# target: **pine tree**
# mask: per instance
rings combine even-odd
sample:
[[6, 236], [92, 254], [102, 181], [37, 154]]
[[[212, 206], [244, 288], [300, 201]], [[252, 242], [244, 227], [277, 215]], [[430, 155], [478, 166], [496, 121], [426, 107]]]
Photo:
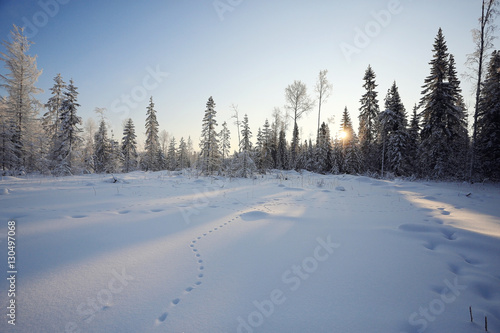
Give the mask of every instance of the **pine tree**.
[[147, 115], [145, 127], [146, 129], [145, 154], [143, 162], [143, 167], [148, 171], [157, 171], [161, 169], [160, 164], [158, 157], [160, 149], [159, 138], [158, 134], [159, 130], [159, 126], [156, 115], [156, 111], [154, 108], [154, 104], [153, 99], [154, 98], [150, 97], [150, 102], [147, 108]]
[[137, 165], [137, 160], [138, 156], [137, 151], [137, 144], [135, 131], [135, 127], [131, 118], [129, 118], [126, 123], [124, 127], [123, 133], [122, 144], [121, 148], [122, 156], [123, 170], [127, 173], [136, 169]]
[[36, 56], [29, 56], [27, 53], [33, 43], [24, 35], [24, 28], [20, 28], [14, 25], [11, 34], [11, 42], [3, 41], [6, 52], [0, 52], [0, 60], [4, 61], [7, 74], [0, 75], [0, 79], [4, 82], [0, 86], [6, 90], [8, 94], [6, 101], [8, 125], [13, 127], [9, 129], [11, 143], [5, 144], [4, 147], [9, 166], [4, 163], [4, 167], [11, 169], [16, 169], [21, 170], [27, 167], [26, 162], [27, 156], [26, 152], [27, 146], [31, 144], [28, 140], [28, 132], [33, 128], [40, 103], [33, 95], [39, 93], [43, 90], [35, 88], [35, 84], [42, 71], [37, 69]]
[[77, 126], [82, 124], [81, 117], [77, 116], [77, 108], [80, 106], [77, 102], [77, 97], [78, 95], [77, 88], [71, 79], [66, 91], [64, 93], [65, 98], [63, 101], [60, 114], [61, 129], [58, 141], [59, 147], [56, 151], [56, 159], [59, 164], [56, 173], [62, 175], [68, 175], [73, 173], [75, 167], [74, 163], [77, 157], [78, 151], [82, 140], [79, 134], [82, 130]]
[[500, 51], [493, 51], [488, 67], [487, 74], [481, 93], [481, 97], [479, 107], [477, 136], [476, 153], [480, 170], [480, 174], [482, 178], [488, 178], [496, 181], [500, 180], [500, 86]]
[[361, 103], [359, 118], [359, 132], [358, 130], [361, 155], [363, 160], [364, 171], [373, 171], [377, 170], [378, 161], [377, 144], [376, 146], [377, 130], [377, 121], [380, 111], [378, 102], [376, 89], [377, 85], [375, 81], [376, 76], [370, 65], [368, 66], [363, 79], [365, 82], [362, 87], [367, 91], [362, 97], [360, 101]]
[[52, 96], [45, 105], [47, 112], [43, 116], [43, 126], [50, 141], [50, 149], [49, 158], [55, 161], [55, 152], [59, 145], [58, 141], [59, 137], [60, 125], [60, 114], [64, 97], [64, 92], [66, 88], [66, 84], [63, 80], [61, 74], [57, 74], [54, 78], [54, 86], [50, 89], [52, 92]]
[[207, 175], [211, 175], [220, 168], [219, 139], [216, 131], [217, 123], [216, 118], [215, 103], [211, 96], [206, 105], [205, 113], [202, 124], [202, 131], [200, 145], [201, 152], [200, 153], [200, 162], [199, 164], [201, 171]]
[[176, 141], [174, 136], [170, 141], [169, 148], [168, 148], [166, 164], [167, 164], [167, 170], [173, 171], [176, 170], [177, 166], [177, 160]]

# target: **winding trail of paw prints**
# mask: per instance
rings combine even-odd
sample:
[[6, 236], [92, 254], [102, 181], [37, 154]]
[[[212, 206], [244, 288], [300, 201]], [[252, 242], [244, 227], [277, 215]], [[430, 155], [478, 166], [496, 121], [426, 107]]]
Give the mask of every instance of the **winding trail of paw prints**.
[[[242, 220], [241, 215], [250, 211], [261, 211], [262, 213], [262, 208], [258, 207], [254, 207], [249, 209], [237, 210], [237, 215], [223, 223], [207, 231], [202, 233], [197, 236], [190, 242], [189, 247], [193, 253], [195, 259], [198, 266], [198, 272], [195, 279], [196, 281], [185, 288], [183, 292], [183, 295], [189, 294], [191, 292], [202, 284], [202, 280], [204, 276], [205, 267], [205, 263], [199, 250], [197, 247], [198, 241], [204, 238], [209, 236], [213, 233], [231, 225]], [[177, 297], [172, 300], [169, 305], [168, 309], [160, 315], [156, 320], [156, 326], [166, 321], [169, 314], [168, 310], [173, 308], [181, 302], [181, 297]], [[269, 208], [263, 207], [267, 210]]]

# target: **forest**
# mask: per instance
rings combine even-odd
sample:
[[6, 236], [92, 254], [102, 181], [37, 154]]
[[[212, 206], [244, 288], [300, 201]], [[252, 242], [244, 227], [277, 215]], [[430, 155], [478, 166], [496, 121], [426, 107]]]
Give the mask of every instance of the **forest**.
[[[492, 50], [493, 30], [489, 24], [496, 11], [487, 6], [474, 37], [476, 51], [469, 56], [471, 75], [477, 84], [474, 110], [466, 110], [454, 56], [448, 49], [443, 31], [439, 28], [432, 48], [433, 56], [429, 63], [429, 73], [423, 82], [420, 101], [408, 111], [403, 104], [395, 81], [382, 100], [378, 95], [375, 70], [368, 64], [361, 83], [365, 92], [359, 99], [360, 106], [356, 113], [360, 128], [353, 128], [352, 110], [344, 109], [338, 129], [332, 130], [326, 122], [321, 122], [321, 108], [330, 96], [333, 87], [327, 77], [328, 70], [320, 70], [314, 90], [314, 98], [308, 92], [305, 84], [298, 79], [284, 89], [285, 110], [276, 109], [258, 130], [251, 130], [247, 113], [241, 118], [234, 107], [234, 116], [239, 146], [231, 148], [231, 132], [226, 121], [218, 128], [216, 104], [211, 96], [206, 103], [204, 114], [200, 111], [201, 135], [197, 150], [190, 137], [178, 140], [159, 130], [153, 95], [146, 108], [144, 149], [139, 152], [135, 124], [131, 118], [125, 121], [121, 141], [111, 134], [102, 108], [95, 108], [100, 119], [84, 124], [79, 114], [78, 89], [73, 79], [66, 83], [60, 73], [55, 78], [48, 101], [38, 101], [35, 95], [41, 91], [35, 84], [42, 71], [37, 68], [36, 57], [29, 55], [30, 42], [20, 27], [13, 26], [10, 41], [4, 41], [5, 52], [0, 53], [0, 58], [8, 72], [0, 77], [6, 96], [0, 96], [0, 166], [2, 175], [34, 173], [59, 176], [87, 173], [115, 173], [142, 170], [148, 171], [193, 169], [202, 174], [248, 177], [271, 170], [306, 170], [323, 174], [351, 174], [385, 178], [400, 177], [441, 180], [500, 181], [500, 51]], [[317, 109], [318, 121], [316, 139], [303, 140], [299, 133], [300, 118]]]

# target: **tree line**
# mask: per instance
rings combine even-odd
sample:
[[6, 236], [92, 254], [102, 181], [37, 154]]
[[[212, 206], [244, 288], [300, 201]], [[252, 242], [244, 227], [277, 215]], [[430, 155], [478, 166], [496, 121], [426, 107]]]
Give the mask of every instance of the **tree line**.
[[[1, 76], [7, 96], [0, 98], [0, 166], [3, 174], [16, 174], [27, 172], [61, 175], [80, 173], [111, 173], [144, 170], [149, 171], [195, 169], [206, 175], [222, 174], [239, 177], [247, 177], [273, 169], [286, 170], [306, 170], [319, 173], [344, 173], [386, 177], [390, 175], [434, 179], [500, 180], [500, 51], [488, 52], [492, 45], [492, 30], [487, 23], [495, 12], [493, 0], [483, 0], [483, 11], [476, 52], [469, 57], [477, 80], [476, 103], [472, 124], [472, 134], [468, 132], [469, 120], [456, 69], [454, 56], [448, 50], [443, 31], [439, 29], [434, 42], [429, 75], [425, 78], [420, 100], [408, 113], [401, 100], [396, 81], [388, 90], [380, 108], [375, 72], [371, 66], [367, 67], [363, 77], [364, 94], [360, 97], [359, 128], [354, 130], [349, 109], [345, 108], [340, 121], [340, 127], [333, 136], [327, 123], [321, 120], [321, 108], [331, 95], [332, 86], [328, 80], [326, 70], [320, 71], [315, 87], [316, 101], [308, 94], [306, 84], [296, 80], [285, 89], [285, 113], [277, 107], [256, 133], [252, 133], [247, 114], [241, 121], [235, 106], [234, 115], [239, 145], [231, 151], [231, 133], [226, 122], [218, 130], [216, 104], [211, 96], [207, 101], [203, 118], [199, 151], [195, 152], [191, 139], [181, 138], [178, 142], [160, 130], [152, 96], [146, 109], [146, 138], [143, 151], [138, 152], [134, 121], [130, 118], [124, 123], [122, 140], [118, 141], [109, 132], [103, 109], [95, 109], [100, 118], [98, 128], [90, 121], [83, 132], [82, 119], [78, 115], [78, 90], [72, 79], [67, 85], [60, 74], [55, 77], [49, 100], [43, 105], [33, 96], [40, 91], [35, 84], [41, 72], [36, 65], [36, 58], [28, 55], [31, 42], [24, 36], [22, 28], [14, 26], [11, 42], [4, 42], [6, 52], [0, 54], [8, 73]], [[298, 122], [316, 106], [318, 113], [316, 141], [300, 139]], [[286, 138], [290, 120], [293, 124], [291, 141]]]

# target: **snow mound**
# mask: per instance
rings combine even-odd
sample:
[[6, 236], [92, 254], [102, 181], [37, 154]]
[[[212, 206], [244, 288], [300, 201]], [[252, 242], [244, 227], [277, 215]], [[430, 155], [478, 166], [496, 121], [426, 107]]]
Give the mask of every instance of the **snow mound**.
[[0, 195], [8, 195], [10, 192], [8, 188], [0, 188]]
[[264, 219], [268, 217], [269, 215], [270, 214], [260, 211], [252, 211], [245, 213], [241, 214], [241, 216], [242, 220], [247, 221], [254, 221]]
[[335, 189], [338, 191], [345, 191], [345, 188], [342, 186], [337, 186]]

